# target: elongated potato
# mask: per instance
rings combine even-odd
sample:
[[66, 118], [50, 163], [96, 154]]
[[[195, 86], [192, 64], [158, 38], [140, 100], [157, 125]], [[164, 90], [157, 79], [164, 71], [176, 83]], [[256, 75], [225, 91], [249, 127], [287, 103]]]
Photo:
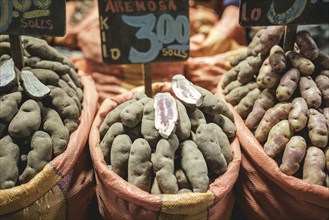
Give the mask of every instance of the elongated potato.
[[292, 130], [298, 132], [296, 131], [300, 131], [306, 126], [308, 118], [308, 107], [306, 102], [303, 98], [299, 97], [298, 97], [294, 99], [292, 103], [293, 107], [288, 117], [289, 123]]
[[284, 103], [286, 104], [279, 103], [273, 107], [268, 110], [267, 111], [258, 126], [255, 132], [255, 136], [258, 141], [262, 143], [265, 142], [270, 131], [274, 125], [283, 120], [288, 119], [288, 116], [292, 108], [292, 104], [290, 103]]
[[284, 51], [280, 46], [276, 45], [275, 45], [270, 49], [269, 63], [273, 71], [280, 74], [284, 72], [286, 70], [287, 66], [287, 59], [285, 55]]
[[199, 125], [202, 124], [207, 124], [206, 119], [203, 113], [200, 109], [196, 109], [193, 111], [188, 111], [188, 116], [190, 120], [191, 124], [191, 130], [195, 132]]
[[257, 88], [255, 88], [246, 95], [239, 103], [236, 107], [237, 112], [239, 113], [241, 117], [245, 119], [249, 114], [252, 110], [254, 104], [257, 99], [261, 93], [261, 91]]
[[304, 138], [300, 136], [293, 136], [289, 141], [286, 146], [283, 154], [282, 163], [280, 166], [280, 170], [287, 175], [292, 175], [296, 173], [299, 170], [301, 162], [303, 159], [306, 153], [306, 142]]
[[143, 116], [144, 104], [143, 105], [144, 100], [151, 101], [149, 100], [151, 99], [147, 98], [142, 99], [142, 100], [131, 103], [124, 108], [120, 113], [121, 122], [126, 126], [131, 128], [134, 127], [141, 122]]
[[314, 72], [315, 68], [314, 64], [308, 59], [306, 58], [302, 55], [298, 53], [292, 51], [288, 51], [287, 53], [286, 51], [286, 55], [289, 59], [291, 63], [292, 67], [298, 69], [302, 75], [307, 76], [311, 75]]
[[[176, 177], [179, 188], [180, 189], [192, 189], [191, 185], [185, 173], [182, 169], [177, 169], [175, 172], [175, 177]], [[192, 141], [194, 144], [197, 150], [197, 145]], [[190, 141], [191, 140], [187, 140], [182, 143], [184, 143], [188, 141]], [[199, 151], [202, 157], [203, 157], [201, 152]], [[189, 160], [185, 162], [190, 162]], [[183, 147], [180, 148], [183, 150]], [[188, 152], [188, 153], [189, 154], [191, 151]]]
[[254, 82], [250, 82], [246, 84], [236, 88], [230, 91], [231, 92], [227, 94], [226, 97], [225, 97], [228, 102], [235, 106], [236, 105], [240, 102], [243, 97], [244, 97], [251, 91], [257, 87], [257, 84]]
[[261, 48], [260, 50], [261, 54], [265, 56], [269, 54], [270, 50], [273, 46], [278, 44], [283, 34], [285, 29], [284, 26], [268, 26], [260, 38], [260, 44]]
[[211, 116], [207, 115], [207, 122], [210, 123], [214, 123], [218, 125], [221, 128], [228, 138], [234, 137], [236, 133], [236, 127], [235, 125], [230, 119], [223, 115], [217, 114], [219, 115]]
[[312, 145], [317, 146], [315, 147], [323, 148], [327, 146], [328, 142], [328, 128], [325, 116], [321, 113], [318, 111], [314, 109], [309, 109], [309, 119], [308, 123], [309, 135]]
[[319, 52], [320, 52], [315, 42], [308, 31], [304, 30], [297, 32], [296, 39], [297, 46], [299, 47], [301, 54], [303, 54], [306, 58], [310, 60], [314, 60], [319, 56]]
[[237, 76], [239, 71], [239, 67], [237, 66], [231, 69], [223, 75], [222, 83], [222, 87], [225, 89], [226, 86], [231, 82], [235, 80], [237, 80]]
[[273, 126], [270, 131], [268, 137], [267, 141], [264, 145], [264, 151], [269, 157], [273, 158], [282, 152], [290, 139], [293, 136], [293, 132], [290, 127], [289, 124], [288, 120], [283, 120]]
[[22, 97], [22, 93], [20, 92], [14, 92], [5, 95], [0, 98], [0, 107], [1, 105], [0, 112], [0, 138], [3, 134], [4, 135], [5, 128], [7, 127], [9, 123], [14, 117], [17, 113], [19, 109], [19, 104], [21, 103]]
[[111, 160], [112, 170], [117, 174], [124, 179], [128, 178], [127, 177], [128, 171], [128, 162], [130, 153], [130, 149], [132, 144], [131, 140], [129, 136], [125, 134], [123, 134], [115, 137], [112, 144], [110, 158], [111, 156]]
[[198, 192], [203, 193], [207, 191], [208, 189], [209, 182], [207, 165], [205, 160], [201, 152], [197, 147], [197, 146], [193, 141], [189, 140], [182, 142], [181, 147], [182, 150], [181, 155], [182, 155], [181, 166], [186, 175], [187, 178], [191, 184], [193, 189], [193, 192]]
[[248, 116], [245, 121], [246, 126], [251, 130], [255, 129], [258, 124], [259, 124], [267, 110], [273, 107], [274, 106], [276, 101], [274, 96], [273, 91], [269, 90], [270, 89], [266, 89], [262, 91], [262, 92], [256, 100], [255, 101], [252, 110]]
[[128, 162], [128, 177], [127, 181], [130, 183], [147, 192], [150, 192], [151, 187], [152, 173], [151, 153], [151, 149], [148, 143], [145, 139], [140, 138], [135, 140], [131, 146], [130, 154]]
[[286, 101], [290, 99], [294, 93], [297, 88], [300, 78], [300, 71], [299, 73], [298, 69], [292, 68], [283, 75], [280, 81], [279, 85], [276, 90], [276, 96], [278, 100], [282, 101]]
[[329, 77], [322, 75], [320, 75], [316, 77], [316, 84], [318, 88], [321, 92], [322, 96], [322, 100], [323, 104], [325, 107], [329, 107]]
[[237, 80], [230, 82], [225, 88], [224, 90], [223, 88], [223, 94], [225, 95], [229, 94], [232, 90], [241, 86], [242, 86], [242, 83]]
[[185, 107], [180, 101], [176, 100], [178, 112], [178, 118], [176, 126], [177, 126], [176, 133], [176, 134], [180, 141], [187, 139], [190, 135], [191, 129], [191, 122], [188, 115]]
[[322, 69], [327, 70], [328, 72], [329, 66], [329, 55], [324, 52], [320, 51], [319, 50], [319, 54], [318, 56], [314, 61], [314, 63]]
[[213, 126], [207, 124], [207, 125], [202, 124], [198, 128], [196, 132], [196, 142], [198, 146], [198, 148], [202, 153], [205, 159], [210, 170], [216, 174], [220, 174], [226, 171], [227, 169], [227, 163], [220, 146], [218, 142], [218, 140], [216, 132], [213, 128]]
[[316, 147], [313, 147], [313, 146], [308, 148], [305, 159], [303, 169], [303, 180], [310, 184], [323, 185], [325, 181], [326, 175], [324, 172], [325, 166], [325, 156], [322, 150]]
[[314, 81], [311, 77], [301, 77], [299, 84], [301, 96], [304, 98], [307, 103], [309, 108], [314, 108], [316, 109], [320, 107], [322, 101], [321, 92]]
[[253, 57], [249, 57], [245, 60], [241, 62], [240, 62], [238, 66], [239, 70], [238, 74], [237, 79], [240, 83], [244, 84], [252, 80], [254, 76], [254, 75], [258, 73], [263, 61], [260, 55], [259, 56]]
[[266, 88], [270, 89], [274, 88], [278, 85], [280, 81], [281, 75], [277, 73], [274, 71], [269, 63], [269, 58], [267, 58], [263, 63], [259, 71], [259, 73], [256, 80], [257, 84], [260, 88]]
[[219, 145], [221, 148], [221, 150], [226, 160], [226, 161], [228, 165], [231, 160], [232, 162], [233, 156], [232, 151], [230, 147], [230, 143], [228, 138], [221, 128], [218, 125], [214, 123], [209, 123], [208, 126], [212, 126], [213, 129], [216, 133], [216, 137], [217, 135]]

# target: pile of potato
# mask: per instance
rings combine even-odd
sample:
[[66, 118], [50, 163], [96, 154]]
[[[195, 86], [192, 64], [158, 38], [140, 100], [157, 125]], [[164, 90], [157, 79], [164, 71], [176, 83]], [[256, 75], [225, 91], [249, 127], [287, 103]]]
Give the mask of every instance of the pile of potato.
[[[127, 181], [145, 191], [155, 194], [174, 194], [188, 192], [206, 192], [210, 182], [226, 171], [229, 163], [233, 158], [229, 139], [235, 136], [236, 129], [233, 120], [233, 115], [229, 110], [225, 103], [208, 91], [191, 83], [180, 74], [173, 77], [173, 89], [177, 98], [184, 97], [179, 100], [174, 98], [170, 93], [158, 93], [153, 99], [146, 96], [142, 93], [136, 92], [131, 100], [124, 102], [108, 113], [99, 129], [101, 140], [100, 146], [106, 162], [114, 172]], [[175, 86], [174, 78], [186, 86]], [[198, 100], [193, 100], [196, 96]]]
[[29, 181], [53, 158], [65, 151], [69, 139], [69, 135], [78, 127], [82, 104], [83, 95], [82, 90], [82, 85], [77, 75], [76, 70], [72, 63], [44, 41], [36, 38], [28, 37], [23, 38], [22, 43], [25, 67], [21, 70], [16, 68], [13, 61], [10, 48], [9, 37], [4, 35], [0, 35], [0, 154], [0, 189], [10, 188]]
[[294, 175], [303, 179], [310, 184], [325, 185], [329, 186], [329, 140], [329, 56], [318, 49], [316, 44], [308, 32], [304, 31], [297, 32], [293, 51], [285, 51], [278, 45], [284, 32], [284, 26], [274, 26], [259, 31], [248, 46], [248, 51], [232, 61], [233, 68], [223, 77], [222, 85], [226, 100], [232, 104], [245, 121], [246, 126], [253, 131], [256, 138], [263, 145], [265, 153], [276, 160], [280, 166], [280, 170], [287, 175]]

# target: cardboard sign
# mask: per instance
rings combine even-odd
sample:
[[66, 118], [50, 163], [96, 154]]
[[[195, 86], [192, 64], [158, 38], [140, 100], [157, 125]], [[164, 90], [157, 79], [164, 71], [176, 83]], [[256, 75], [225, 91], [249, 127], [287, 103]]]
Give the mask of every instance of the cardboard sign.
[[0, 0], [0, 34], [19, 35], [35, 35], [62, 36], [65, 34], [66, 20], [66, 15], [65, 0]]
[[262, 26], [296, 24], [294, 25], [316, 24], [329, 23], [329, 0], [241, 0], [240, 7], [240, 24], [243, 26]]
[[181, 61], [186, 60], [189, 56], [189, 38], [190, 34], [189, 25], [189, 9], [188, 0], [98, 0], [100, 21], [102, 52], [104, 62], [111, 64], [121, 64], [144, 63], [158, 61]]

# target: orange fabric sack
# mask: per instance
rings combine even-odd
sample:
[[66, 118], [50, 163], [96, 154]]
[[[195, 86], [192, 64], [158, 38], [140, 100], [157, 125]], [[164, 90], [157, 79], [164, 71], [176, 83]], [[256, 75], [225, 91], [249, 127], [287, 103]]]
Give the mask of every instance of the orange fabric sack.
[[[292, 176], [288, 176], [281, 172], [276, 162], [265, 154], [262, 147], [251, 132], [245, 125], [243, 120], [230, 104], [229, 106], [234, 115], [238, 138], [241, 144], [242, 154], [242, 158], [240, 174], [235, 188], [237, 202], [247, 219], [329, 219], [329, 188], [322, 186], [309, 184], [300, 179]], [[222, 91], [221, 83], [218, 84], [217, 91], [217, 95], [224, 98]]]
[[[153, 195], [146, 192], [127, 182], [108, 168], [99, 146], [100, 142], [99, 127], [107, 114], [119, 104], [132, 98], [133, 91], [115, 97], [106, 99], [102, 104], [95, 118], [89, 137], [89, 145], [96, 176], [96, 193], [98, 201], [100, 213], [104, 219], [178, 219], [198, 220], [207, 219], [230, 219], [231, 213], [234, 205], [233, 186], [238, 176], [241, 159], [241, 155], [237, 138], [235, 138], [231, 144], [234, 157], [230, 163], [226, 172], [215, 180], [211, 185], [207, 193], [191, 193], [172, 195], [167, 194], [159, 195]], [[153, 88], [153, 93], [171, 91], [171, 83], [157, 83]]]
[[92, 164], [90, 160], [87, 147], [85, 147], [93, 120], [96, 113], [96, 109], [98, 97], [93, 80], [88, 76], [79, 71], [79, 75], [84, 86], [83, 95], [83, 108], [80, 117], [80, 123], [77, 129], [70, 136], [67, 148], [63, 153], [56, 157], [49, 163], [29, 182], [9, 189], [0, 190], [0, 219], [85, 219], [88, 213], [88, 206], [95, 191], [94, 189]]

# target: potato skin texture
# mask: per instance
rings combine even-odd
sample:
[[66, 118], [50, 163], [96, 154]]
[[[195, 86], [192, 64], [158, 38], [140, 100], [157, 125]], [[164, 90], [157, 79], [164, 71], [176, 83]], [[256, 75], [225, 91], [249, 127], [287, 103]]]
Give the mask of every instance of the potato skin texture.
[[304, 30], [297, 32], [296, 38], [296, 42], [300, 50], [301, 54], [303, 54], [307, 59], [311, 60], [315, 60], [319, 55], [319, 50], [315, 42], [308, 31]]
[[244, 84], [252, 80], [255, 74], [257, 74], [261, 66], [263, 61], [261, 58], [261, 56], [255, 56], [257, 57], [250, 56], [252, 57], [249, 57], [245, 60], [239, 63], [237, 68], [239, 68], [237, 79], [240, 83]]
[[207, 124], [206, 119], [203, 113], [200, 109], [196, 108], [194, 111], [190, 112], [189, 111], [187, 112], [188, 114], [189, 119], [191, 123], [191, 127], [192, 131], [194, 131], [195, 132], [199, 125], [202, 124]]
[[218, 115], [212, 116], [207, 115], [206, 117], [208, 123], [214, 123], [218, 125], [221, 128], [228, 138], [231, 138], [235, 136], [236, 132], [236, 127], [233, 121], [232, 121], [227, 117], [223, 115], [219, 114]]
[[280, 81], [279, 85], [276, 90], [276, 96], [278, 100], [282, 101], [286, 101], [290, 99], [294, 93], [297, 88], [300, 78], [300, 73], [297, 69], [293, 68], [292, 68], [283, 75]]
[[31, 99], [29, 99], [23, 103], [18, 112], [15, 116], [10, 123], [8, 128], [8, 132], [12, 137], [21, 138], [27, 138], [33, 135], [33, 133], [37, 131], [39, 128], [41, 124], [41, 111], [39, 106], [37, 102]]
[[303, 159], [306, 153], [306, 142], [304, 138], [300, 136], [293, 136], [289, 141], [286, 146], [283, 154], [282, 163], [280, 166], [280, 170], [287, 175], [292, 175], [296, 173], [300, 167], [301, 162]]
[[155, 112], [153, 107], [154, 103], [154, 101], [152, 100], [146, 104], [144, 108], [142, 121], [141, 128], [141, 133], [145, 140], [150, 144], [151, 148], [156, 148], [156, 145], [159, 139], [160, 139], [160, 135], [155, 127]]
[[27, 160], [27, 165], [25, 169], [21, 175], [20, 174], [19, 179], [21, 183], [25, 183], [32, 179], [36, 174], [40, 172], [47, 163], [51, 160], [52, 156], [52, 141], [50, 136], [45, 132], [41, 131], [38, 131], [33, 134], [31, 141], [31, 148], [32, 150], [28, 153]]
[[145, 139], [140, 138], [135, 140], [131, 146], [130, 154], [128, 162], [128, 177], [127, 181], [130, 183], [147, 192], [150, 192], [151, 186], [152, 171], [151, 154], [151, 149], [148, 143]]
[[167, 194], [177, 194], [179, 190], [177, 180], [174, 171], [175, 171], [174, 162], [175, 153], [179, 145], [179, 141], [176, 135], [173, 134], [169, 139], [160, 139], [156, 147], [156, 151], [152, 158], [153, 167], [159, 187], [161, 191]]
[[260, 122], [268, 109], [272, 108], [275, 104], [276, 100], [275, 101], [275, 97], [272, 91], [268, 89], [266, 89], [262, 91], [259, 97], [255, 100], [252, 110], [249, 114], [245, 121], [246, 126], [251, 130], [255, 129], [256, 127]]
[[322, 96], [322, 102], [325, 107], [329, 107], [329, 77], [322, 75], [320, 75], [316, 77], [316, 84], [318, 88], [321, 92]]
[[255, 136], [258, 141], [262, 143], [265, 142], [268, 135], [272, 127], [277, 123], [282, 120], [288, 119], [288, 116], [292, 108], [292, 104], [290, 103], [284, 103], [286, 104], [279, 103], [273, 107], [266, 111], [266, 112], [263, 118], [259, 124], [255, 132]]
[[22, 93], [20, 92], [13, 92], [15, 93], [10, 93], [5, 95], [1, 97], [0, 102], [0, 107], [1, 105], [0, 112], [0, 138], [3, 134], [4, 135], [5, 128], [7, 127], [9, 123], [14, 117], [17, 113], [19, 109], [19, 104], [21, 103], [22, 97]]
[[325, 156], [322, 150], [316, 147], [311, 146], [307, 150], [303, 168], [303, 180], [310, 184], [323, 185], [325, 181], [326, 175], [324, 172], [325, 164]]
[[302, 129], [306, 127], [308, 118], [308, 107], [306, 102], [303, 98], [299, 97], [296, 97], [292, 102], [293, 107], [289, 114], [288, 118], [291, 129], [297, 132], [297, 131], [301, 131]]
[[181, 156], [182, 154], [181, 166], [193, 188], [193, 192], [198, 192], [203, 193], [207, 191], [208, 189], [209, 182], [207, 166], [206, 162], [201, 152], [193, 141], [189, 140], [185, 140], [181, 145], [181, 151], [182, 149]]
[[269, 63], [273, 71], [280, 74], [284, 72], [286, 70], [287, 66], [287, 59], [285, 55], [284, 51], [280, 46], [276, 45], [275, 45], [270, 49]]
[[6, 189], [14, 187], [17, 181], [19, 175], [18, 164], [20, 151], [19, 147], [15, 144], [9, 135], [7, 135], [0, 139], [0, 174], [1, 172], [0, 179], [0, 189]]
[[299, 84], [301, 96], [304, 98], [307, 103], [309, 108], [315, 108], [315, 109], [319, 108], [322, 102], [321, 92], [314, 81], [311, 77], [301, 77]]
[[144, 106], [144, 102], [147, 102], [151, 100], [149, 98], [145, 98], [130, 104], [123, 109], [120, 113], [121, 122], [126, 126], [130, 128], [134, 127], [141, 122], [143, 115]]
[[213, 126], [206, 124], [208, 125], [200, 125], [197, 130], [196, 133], [196, 142], [198, 146], [198, 148], [202, 153], [205, 159], [210, 170], [215, 173], [219, 175], [227, 170], [227, 163], [220, 146], [218, 142], [218, 140], [216, 132], [213, 128]]
[[115, 137], [112, 144], [111, 151], [111, 160], [112, 170], [117, 174], [124, 179], [128, 178], [127, 177], [128, 167], [128, 162], [130, 153], [130, 149], [132, 144], [131, 140], [129, 136], [125, 134], [123, 134]]
[[272, 158], [273, 158], [279, 154], [283, 151], [290, 138], [293, 136], [293, 132], [290, 127], [289, 124], [288, 120], [283, 120], [278, 123], [272, 127], [271, 131], [269, 133], [267, 141], [264, 145], [264, 150], [267, 155]]
[[254, 104], [257, 99], [261, 93], [261, 91], [257, 88], [256, 88], [251, 91], [243, 98], [241, 100], [237, 106], [236, 107], [237, 112], [239, 113], [241, 117], [245, 119], [249, 114], [252, 110]]
[[323, 148], [327, 146], [328, 142], [328, 128], [325, 116], [321, 113], [318, 111], [314, 109], [309, 109], [309, 119], [308, 123], [309, 135], [312, 145], [317, 146], [315, 147]]
[[[236, 88], [230, 91], [226, 96], [226, 100], [234, 106], [238, 104], [244, 96], [248, 94], [251, 91], [257, 87], [257, 84], [254, 82], [250, 82], [246, 84]], [[232, 120], [231, 117], [230, 119]]]
[[266, 88], [271, 89], [276, 87], [279, 83], [281, 76], [280, 74], [279, 74], [274, 71], [269, 63], [269, 58], [267, 58], [263, 63], [259, 71], [259, 73], [256, 80], [258, 87], [265, 89]]
[[284, 32], [284, 26], [269, 26], [269, 28], [268, 26], [262, 35], [261, 34], [260, 40], [260, 44], [261, 48], [260, 49], [260, 53], [264, 56], [268, 55], [270, 51], [273, 46], [278, 44]]
[[191, 122], [188, 115], [185, 107], [180, 101], [176, 100], [178, 113], [178, 119], [176, 125], [176, 134], [180, 141], [187, 139], [190, 135], [191, 129]]
[[300, 71], [301, 75], [307, 76], [311, 75], [314, 71], [315, 70], [315, 66], [310, 60], [306, 58], [301, 54], [292, 51], [288, 51], [287, 53], [286, 51], [286, 56], [288, 57], [291, 63], [292, 67], [297, 69]]

